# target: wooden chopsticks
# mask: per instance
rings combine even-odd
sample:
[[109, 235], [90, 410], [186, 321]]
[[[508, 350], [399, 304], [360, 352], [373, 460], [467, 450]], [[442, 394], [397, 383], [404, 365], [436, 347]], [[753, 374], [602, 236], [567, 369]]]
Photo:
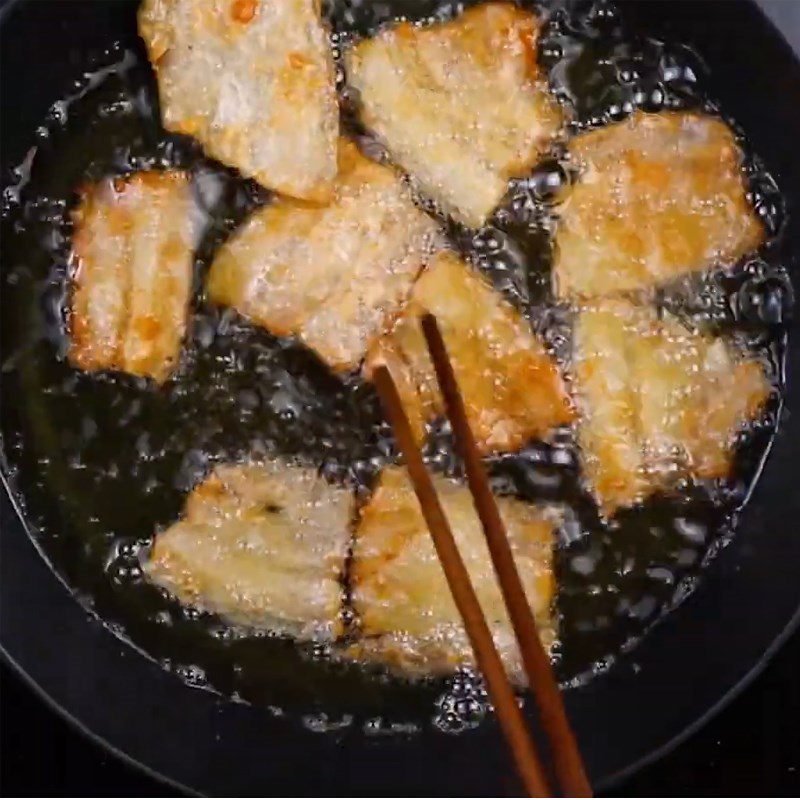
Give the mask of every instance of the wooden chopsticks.
[[[460, 454], [464, 460], [468, 483], [486, 538], [495, 571], [520, 650], [530, 689], [534, 695], [542, 724], [549, 740], [556, 775], [564, 795], [590, 797], [592, 793], [574, 736], [567, 720], [558, 686], [538, 634], [533, 616], [522, 586], [503, 524], [467, 420], [464, 404], [435, 318], [429, 314], [422, 317], [422, 327]], [[389, 370], [384, 364], [374, 370], [373, 379], [394, 431], [455, 603], [463, 619], [477, 662], [486, 682], [488, 692], [527, 794], [531, 796], [549, 796], [551, 792], [546, 774], [503, 666], [465, 566], [425, 465]]]
[[401, 450], [404, 454], [408, 471], [455, 603], [462, 618], [479, 667], [485, 679], [488, 692], [528, 796], [540, 797], [550, 795], [548, 783], [512, 688], [508, 680], [471, 582], [410, 426], [395, 385], [387, 367], [381, 364], [373, 371], [373, 380], [386, 410]]

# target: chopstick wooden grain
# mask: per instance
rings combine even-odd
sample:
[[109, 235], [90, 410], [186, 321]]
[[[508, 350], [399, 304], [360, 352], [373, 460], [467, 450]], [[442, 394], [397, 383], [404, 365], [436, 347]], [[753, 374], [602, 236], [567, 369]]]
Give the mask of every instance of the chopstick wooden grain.
[[560, 692], [547, 655], [539, 637], [534, 618], [518, 573], [506, 532], [466, 416], [466, 411], [444, 341], [434, 315], [427, 314], [422, 317], [421, 324], [459, 452], [464, 461], [468, 482], [484, 531], [496, 574], [520, 650], [530, 689], [534, 696], [542, 723], [549, 741], [556, 776], [565, 796], [592, 797], [592, 792], [578, 747], [565, 712]]
[[394, 382], [386, 365], [379, 365], [374, 369], [373, 380], [391, 423], [432, 538], [454, 601], [461, 615], [479, 667], [485, 679], [489, 696], [512, 754], [516, 767], [528, 795], [536, 797], [551, 796], [547, 779], [514, 692], [509, 682], [467, 571], [417, 444]]

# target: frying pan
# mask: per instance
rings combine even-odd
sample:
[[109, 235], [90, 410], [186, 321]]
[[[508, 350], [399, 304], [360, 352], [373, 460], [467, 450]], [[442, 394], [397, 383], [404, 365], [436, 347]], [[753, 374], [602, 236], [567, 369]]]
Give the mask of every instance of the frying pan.
[[[24, 509], [8, 492], [1, 492], [2, 532], [0, 539], [0, 631], [4, 656], [65, 717], [111, 750], [186, 791], [216, 795], [289, 794], [492, 795], [515, 792], [516, 785], [498, 732], [491, 720], [457, 737], [427, 729], [413, 735], [368, 736], [357, 726], [321, 734], [258, 708], [189, 687], [142, 655], [77, 603], [43, 558]], [[604, 789], [676, 745], [735, 695], [762, 667], [800, 620], [800, 541], [795, 524], [800, 515], [795, 469], [800, 460], [800, 395], [793, 378], [800, 373], [800, 339], [790, 340], [786, 363], [788, 383], [782, 422], [762, 477], [741, 516], [736, 537], [707, 567], [699, 587], [628, 655], [588, 683], [566, 692], [566, 703], [596, 789]], [[798, 266], [791, 256], [800, 252], [800, 160], [796, 155], [800, 134], [800, 63], [781, 36], [753, 3], [622, 3], [623, 14], [642, 31], [692, 45], [710, 68], [710, 92], [741, 126], [784, 192], [789, 206], [782, 255], [792, 275]], [[20, 163], [46, 111], [84, 67], [74, 54], [101, 49], [114, 40], [135, 41], [135, 4], [88, 2], [37, 3], [20, 0], [2, 8], [2, 167]], [[5, 394], [2, 402], [13, 405], [18, 398]], [[3, 286], [8, 265], [2, 262]]]

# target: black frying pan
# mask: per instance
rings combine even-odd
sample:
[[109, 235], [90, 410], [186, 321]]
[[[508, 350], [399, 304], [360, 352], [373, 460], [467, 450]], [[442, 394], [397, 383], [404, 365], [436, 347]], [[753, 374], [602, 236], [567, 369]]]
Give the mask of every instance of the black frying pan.
[[[496, 794], [517, 789], [498, 732], [490, 721], [457, 737], [427, 729], [416, 734], [367, 735], [356, 725], [321, 734], [288, 719], [186, 685], [136, 651], [102, 624], [57, 580], [26, 528], [34, 528], [41, 514], [67, 512], [13, 504], [4, 491], [2, 498], [0, 631], [4, 656], [68, 717], [107, 746], [182, 787], [210, 794]], [[787, 358], [786, 410], [763, 476], [742, 515], [737, 536], [704, 572], [699, 588], [634, 650], [585, 686], [568, 691], [565, 700], [596, 788], [603, 788], [668, 750], [702, 723], [756, 674], [800, 619], [800, 537], [795, 529], [800, 503], [793, 471], [800, 457], [800, 398], [792, 380], [800, 365], [800, 343], [791, 340]], [[690, 44], [710, 67], [710, 92], [740, 125], [780, 186], [790, 206], [779, 255], [791, 270], [800, 246], [800, 192], [800, 162], [796, 157], [800, 131], [800, 65], [787, 44], [751, 2], [702, 3], [647, 2], [622, 5], [629, 22], [647, 33]], [[97, 53], [116, 40], [138, 48], [131, 2], [9, 2], [2, 19], [2, 163], [5, 170], [21, 162], [47, 110], [86, 68], [82, 53]], [[4, 379], [3, 405], [13, 418], [22, 396]], [[319, 709], [326, 709], [326, 683], [304, 687]], [[3, 258], [3, 314], [10, 318], [7, 262]], [[18, 485], [19, 497], [26, 498], [26, 485]]]

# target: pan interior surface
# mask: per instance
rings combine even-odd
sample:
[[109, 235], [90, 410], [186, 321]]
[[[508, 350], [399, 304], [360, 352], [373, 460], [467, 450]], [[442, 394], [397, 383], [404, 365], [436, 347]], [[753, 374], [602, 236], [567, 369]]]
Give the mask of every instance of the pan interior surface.
[[[381, 466], [395, 457], [372, 388], [355, 378], [340, 381], [298, 345], [271, 337], [203, 301], [202, 278], [215, 249], [247, 213], [270, 200], [267, 192], [202, 156], [196, 144], [161, 130], [153, 78], [135, 31], [135, 5], [70, 2], [16, 3], [3, 19], [3, 109], [3, 153], [2, 354], [4, 471], [36, 545], [80, 603], [70, 603], [3, 502], [3, 647], [57, 703], [111, 744], [172, 779], [206, 793], [262, 791], [273, 780], [299, 791], [376, 787], [435, 792], [492, 793], [514, 789], [480, 686], [470, 675], [413, 683], [331, 661], [322, 649], [275, 638], [244, 635], [212, 616], [181, 607], [143, 581], [138, 563], [155, 530], [178, 517], [184, 495], [217, 461], [280, 453], [319, 463], [329, 477], [367, 490]], [[574, 446], [568, 435], [491, 464], [496, 485], [523, 497], [566, 500], [576, 512], [572, 532], [558, 544], [559, 620], [564, 640], [558, 664], [573, 719], [593, 778], [601, 782], [651, 754], [699, 718], [754, 667], [800, 605], [800, 591], [787, 572], [798, 547], [785, 530], [797, 503], [788, 486], [798, 440], [791, 415], [778, 426], [781, 401], [776, 397], [763, 425], [751, 433], [737, 460], [736, 478], [717, 492], [654, 502], [627, 514], [609, 532], [578, 487]], [[680, 4], [675, 16], [661, 2], [639, 7], [573, 3], [550, 6], [540, 56], [548, 61], [553, 89], [576, 108], [581, 125], [612, 121], [625, 106], [719, 109], [742, 128], [750, 189], [771, 239], [761, 256], [731, 273], [677, 288], [665, 301], [717, 331], [736, 331], [770, 366], [777, 385], [797, 358], [786, 340], [792, 254], [800, 251], [790, 188], [800, 185], [789, 145], [800, 132], [800, 114], [768, 106], [763, 93], [737, 91], [738, 76], [703, 5]], [[78, 375], [65, 363], [66, 272], [76, 188], [86, 181], [143, 168], [171, 166], [191, 169], [207, 215], [207, 233], [198, 250], [192, 327], [180, 371], [161, 392], [129, 377]], [[454, 226], [449, 234], [517, 307], [537, 318], [548, 303], [547, 197], [525, 185], [512, 190], [488, 230], [473, 236]], [[774, 54], [775, 75], [761, 62], [747, 66], [748, 83], [797, 95], [798, 69], [787, 48], [748, 4], [736, 4], [722, 25], [747, 32], [746, 45]], [[331, 2], [328, 15], [343, 40], [365, 34], [398, 15], [426, 18], [455, 12], [448, 2], [365, 4]], [[445, 471], [458, 469], [446, 434], [434, 437], [428, 456]], [[532, 181], [564, 173], [555, 157]], [[40, 55], [28, 52], [35, 30], [48, 39]], [[553, 312], [546, 333], [556, 339], [565, 323]], [[108, 628], [149, 655], [152, 664], [108, 633]], [[632, 63], [639, 78], [628, 83], [618, 77]], [[429, 767], [417, 771], [397, 769], [405, 760]], [[666, 610], [681, 605], [639, 642]], [[762, 481], [755, 482], [770, 449]]]

